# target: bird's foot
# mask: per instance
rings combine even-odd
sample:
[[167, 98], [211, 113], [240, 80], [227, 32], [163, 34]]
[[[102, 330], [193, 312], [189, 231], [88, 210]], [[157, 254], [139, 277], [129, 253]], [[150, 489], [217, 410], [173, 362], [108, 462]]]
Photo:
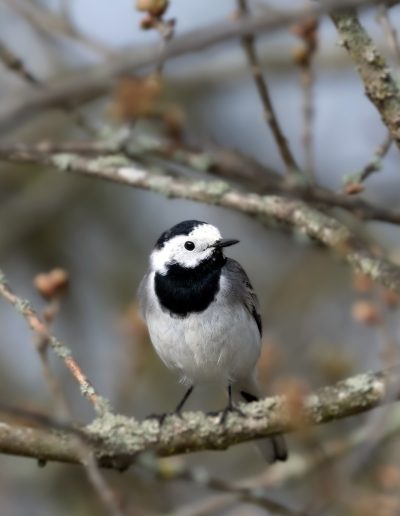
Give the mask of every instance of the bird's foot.
[[241, 417], [245, 417], [245, 415], [243, 411], [237, 407], [232, 404], [228, 404], [225, 408], [220, 415], [220, 424], [224, 424], [226, 421], [228, 414], [232, 413], [236, 413]]

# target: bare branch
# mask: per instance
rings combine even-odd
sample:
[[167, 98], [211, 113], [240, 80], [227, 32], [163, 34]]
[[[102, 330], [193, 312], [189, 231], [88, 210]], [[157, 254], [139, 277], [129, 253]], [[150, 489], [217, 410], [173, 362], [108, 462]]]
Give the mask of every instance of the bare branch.
[[159, 44], [130, 48], [117, 54], [102, 64], [82, 69], [56, 80], [48, 82], [46, 86], [46, 91], [38, 92], [27, 91], [20, 94], [17, 101], [8, 98], [4, 104], [4, 108], [0, 112], [0, 133], [12, 127], [16, 127], [32, 115], [65, 103], [76, 106], [107, 92], [116, 76], [122, 74], [175, 57], [197, 51], [245, 36], [271, 32], [312, 16], [318, 17], [326, 13], [345, 7], [360, 7], [376, 4], [379, 0], [344, 0], [339, 3], [337, 0], [331, 0], [311, 7], [296, 9], [276, 14], [269, 12], [258, 16], [227, 23], [218, 23], [208, 27], [194, 30], [174, 38], [160, 54]]
[[358, 172], [349, 176], [344, 187], [344, 192], [351, 195], [353, 194], [360, 193], [364, 188], [361, 184], [373, 174], [381, 170], [382, 160], [387, 154], [393, 142], [391, 135], [388, 133], [383, 141], [376, 149], [373, 156], [363, 168]]
[[91, 37], [84, 35], [75, 28], [68, 17], [56, 14], [49, 9], [37, 5], [31, 2], [20, 0], [1, 0], [7, 5], [29, 21], [32, 26], [37, 28], [41, 32], [54, 36], [63, 36], [76, 41], [90, 49], [97, 54], [104, 56], [110, 56], [112, 53], [109, 48], [105, 45]]
[[[242, 43], [247, 60], [263, 107], [264, 117], [270, 128], [283, 161], [285, 163], [287, 172], [297, 172], [299, 168], [290, 149], [288, 142], [282, 130], [275, 111], [272, 101], [267, 83], [260, 66], [255, 47], [253, 34], [242, 37]], [[249, 10], [247, 0], [237, 0], [240, 16], [246, 18], [249, 14]]]
[[4, 43], [0, 41], [0, 61], [9, 69], [14, 72], [26, 82], [35, 86], [39, 84], [39, 82], [35, 76], [27, 69], [22, 60], [13, 53]]

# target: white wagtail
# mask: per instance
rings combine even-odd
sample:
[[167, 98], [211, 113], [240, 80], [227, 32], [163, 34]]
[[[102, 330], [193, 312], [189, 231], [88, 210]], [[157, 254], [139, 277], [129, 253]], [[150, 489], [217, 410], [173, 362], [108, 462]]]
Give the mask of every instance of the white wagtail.
[[[258, 400], [258, 391], [255, 376], [255, 367], [260, 354], [262, 328], [258, 300], [247, 275], [239, 263], [223, 255], [223, 248], [236, 244], [239, 240], [223, 239], [218, 229], [210, 224], [194, 220], [188, 220], [175, 225], [160, 236], [150, 256], [150, 266], [139, 287], [139, 297], [142, 313], [148, 326], [151, 340], [157, 352], [167, 367], [177, 372], [181, 380], [188, 388], [174, 412], [178, 415], [196, 385], [207, 382], [216, 382], [228, 389], [229, 403], [222, 414], [222, 421], [230, 411], [236, 410], [232, 398], [249, 402]], [[287, 448], [283, 436], [274, 436], [258, 443], [266, 459], [271, 462], [287, 459]]]

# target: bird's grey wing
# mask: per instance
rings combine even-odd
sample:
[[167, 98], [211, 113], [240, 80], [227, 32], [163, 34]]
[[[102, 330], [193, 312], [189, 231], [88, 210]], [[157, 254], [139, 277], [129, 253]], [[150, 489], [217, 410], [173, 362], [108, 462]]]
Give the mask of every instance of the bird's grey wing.
[[257, 296], [246, 273], [240, 264], [235, 260], [228, 258], [222, 272], [228, 280], [231, 287], [229, 294], [232, 298], [234, 300], [244, 305], [254, 319], [260, 332], [260, 337], [262, 334], [262, 326], [259, 303]]
[[149, 276], [149, 272], [145, 274], [145, 275], [141, 281], [137, 292], [137, 296], [139, 303], [139, 307], [140, 313], [145, 321], [146, 315], [150, 303], [149, 298], [148, 286]]

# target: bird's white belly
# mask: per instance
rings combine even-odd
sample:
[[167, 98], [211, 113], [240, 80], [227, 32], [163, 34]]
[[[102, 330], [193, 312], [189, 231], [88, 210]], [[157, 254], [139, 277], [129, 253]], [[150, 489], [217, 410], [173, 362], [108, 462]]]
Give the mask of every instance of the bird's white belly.
[[173, 317], [167, 312], [163, 311], [157, 302], [146, 318], [152, 342], [157, 352], [166, 365], [170, 368], [177, 371], [183, 382], [193, 384], [211, 381], [216, 381], [225, 383], [243, 380], [251, 376], [260, 352], [260, 335], [256, 324], [253, 318], [243, 306], [236, 304], [229, 307], [225, 303], [221, 303], [220, 293], [214, 302], [204, 311], [200, 313], [193, 313], [183, 318]]

